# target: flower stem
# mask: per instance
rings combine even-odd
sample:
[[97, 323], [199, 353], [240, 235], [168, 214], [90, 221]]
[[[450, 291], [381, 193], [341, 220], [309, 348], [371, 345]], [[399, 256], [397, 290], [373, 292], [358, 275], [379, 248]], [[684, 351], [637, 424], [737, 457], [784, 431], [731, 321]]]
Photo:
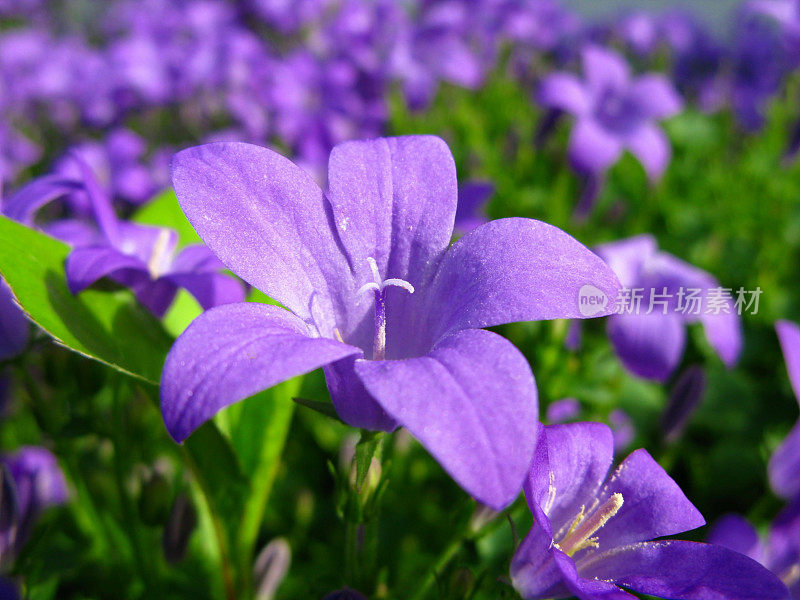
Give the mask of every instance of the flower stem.
[[451, 543], [447, 546], [434, 565], [429, 571], [425, 579], [422, 584], [411, 598], [411, 600], [423, 600], [436, 582], [440, 573], [444, 570], [455, 557], [461, 549], [467, 537], [459, 536], [451, 541]]

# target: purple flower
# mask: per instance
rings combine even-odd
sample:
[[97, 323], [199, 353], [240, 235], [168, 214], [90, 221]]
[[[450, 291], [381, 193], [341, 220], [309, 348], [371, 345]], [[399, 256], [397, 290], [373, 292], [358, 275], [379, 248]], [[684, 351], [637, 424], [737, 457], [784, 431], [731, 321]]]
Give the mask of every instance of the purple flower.
[[[779, 495], [786, 499], [800, 498], [800, 421], [798, 421], [781, 445], [774, 452], [769, 463], [769, 476], [772, 489]], [[788, 373], [796, 397], [800, 402], [800, 328], [794, 323], [787, 321], [778, 321], [776, 327]]]
[[777, 578], [752, 559], [721, 546], [674, 540], [655, 540], [696, 528], [704, 524], [704, 519], [671, 478], [644, 449], [631, 453], [613, 472], [609, 473], [613, 456], [613, 437], [608, 427], [598, 423], [576, 423], [567, 425], [541, 426], [535, 455], [525, 487], [525, 495], [534, 517], [533, 526], [512, 560], [511, 575], [515, 587], [526, 600], [575, 596], [583, 600], [618, 599], [631, 598], [622, 588], [649, 595], [684, 600], [774, 598], [785, 599], [788, 591]]
[[234, 304], [207, 311], [181, 335], [168, 356], [162, 376], [161, 408], [168, 431], [179, 442], [222, 408], [287, 379], [323, 367], [338, 416], [355, 427], [388, 430], [404, 425], [463, 487], [483, 503], [496, 508], [507, 505], [518, 493], [533, 451], [537, 413], [536, 389], [526, 360], [508, 341], [481, 328], [513, 321], [579, 317], [578, 290], [588, 282], [613, 297], [619, 282], [603, 261], [564, 232], [535, 220], [512, 218], [485, 223], [449, 247], [456, 209], [457, 189], [454, 161], [444, 141], [427, 135], [342, 143], [330, 154], [327, 195], [297, 166], [268, 149], [241, 143], [210, 144], [182, 151], [173, 160], [173, 181], [180, 204], [195, 229], [229, 269], [287, 308], [255, 304]]
[[494, 187], [491, 183], [474, 181], [466, 183], [459, 187], [458, 196], [458, 202], [456, 211], [454, 228], [457, 234], [462, 235], [468, 233], [489, 220], [484, 211], [486, 204], [495, 191]]
[[11, 511], [16, 517], [12, 523], [5, 524], [0, 533], [0, 554], [15, 554], [26, 539], [35, 521], [44, 509], [49, 507], [65, 503], [68, 499], [67, 485], [62, 472], [54, 455], [44, 448], [32, 446], [19, 448], [14, 454], [1, 459], [10, 474], [13, 504]]
[[709, 543], [721, 545], [747, 556], [759, 562], [779, 577], [790, 590], [792, 597], [796, 600], [800, 599], [800, 501], [797, 501], [781, 512], [772, 524], [766, 537], [763, 541], [753, 526], [745, 519], [739, 515], [731, 514], [724, 516], [717, 521], [711, 531], [708, 538]]
[[635, 436], [635, 429], [634, 424], [630, 416], [623, 409], [613, 409], [609, 415], [608, 421], [612, 431], [614, 439], [614, 450], [618, 453], [623, 451], [629, 447]]
[[635, 11], [623, 16], [619, 22], [615, 24], [615, 28], [618, 35], [625, 43], [629, 47], [637, 54], [641, 56], [645, 56], [650, 54], [655, 51], [660, 40], [659, 24], [656, 18], [652, 15], [648, 13], [640, 11]]
[[669, 442], [674, 442], [680, 437], [689, 420], [701, 401], [706, 387], [706, 378], [703, 369], [696, 364], [687, 368], [681, 375], [673, 387], [661, 419], [661, 424], [665, 439]]
[[569, 397], [554, 401], [547, 407], [546, 416], [546, 420], [552, 424], [568, 422], [576, 418], [580, 415], [582, 409], [580, 403], [577, 399]]
[[575, 169], [584, 174], [595, 175], [602, 174], [618, 160], [625, 149], [629, 150], [639, 159], [652, 182], [659, 179], [669, 163], [671, 152], [669, 142], [656, 121], [676, 114], [682, 107], [681, 99], [665, 76], [651, 73], [633, 79], [626, 61], [618, 53], [596, 46], [588, 46], [582, 52], [585, 79], [581, 80], [571, 73], [559, 72], [548, 75], [543, 80], [538, 91], [538, 100], [544, 106], [565, 111], [574, 115], [576, 119], [570, 138], [569, 157]]
[[[658, 249], [656, 241], [651, 235], [642, 235], [601, 245], [594, 250], [608, 263], [618, 276], [625, 292], [629, 292], [628, 307], [609, 318], [608, 333], [615, 350], [625, 367], [638, 376], [665, 382], [682, 358], [686, 337], [686, 325], [698, 321], [703, 325], [707, 339], [724, 363], [730, 368], [736, 364], [742, 347], [741, 323], [729, 291], [727, 296], [713, 276]], [[639, 304], [634, 298], [638, 295], [642, 299]]]
[[24, 314], [14, 299], [11, 290], [2, 278], [0, 278], [0, 361], [5, 361], [21, 354], [26, 348], [29, 337], [30, 326]]

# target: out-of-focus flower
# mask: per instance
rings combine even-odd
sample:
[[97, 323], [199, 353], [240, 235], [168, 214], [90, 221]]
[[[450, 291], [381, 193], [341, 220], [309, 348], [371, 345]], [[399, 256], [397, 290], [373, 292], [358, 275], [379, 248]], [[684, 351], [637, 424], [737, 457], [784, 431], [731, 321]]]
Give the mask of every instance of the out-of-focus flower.
[[349, 588], [344, 588], [337, 591], [332, 592], [325, 596], [323, 600], [368, 600], [365, 596], [356, 590]]
[[547, 408], [546, 415], [546, 419], [549, 424], [555, 424], [568, 422], [578, 417], [581, 412], [581, 406], [579, 401], [575, 398], [570, 397], [554, 401]]
[[[769, 463], [769, 476], [772, 489], [779, 495], [788, 500], [800, 498], [800, 421], [798, 421], [781, 445], [774, 452]], [[775, 325], [783, 353], [789, 378], [796, 397], [800, 403], [800, 327], [790, 321], [780, 321]]]
[[180, 205], [200, 235], [231, 270], [290, 310], [251, 303], [219, 307], [196, 319], [171, 348], [162, 376], [161, 409], [168, 431], [179, 442], [224, 407], [290, 378], [323, 366], [335, 408], [344, 422], [362, 428], [392, 430], [401, 424], [411, 431], [462, 487], [492, 509], [504, 507], [518, 494], [533, 448], [537, 409], [535, 385], [526, 360], [507, 340], [480, 328], [514, 321], [580, 317], [578, 290], [589, 281], [607, 295], [616, 296], [618, 283], [612, 272], [597, 256], [559, 229], [531, 219], [503, 219], [482, 225], [449, 247], [457, 203], [456, 173], [452, 155], [443, 140], [428, 135], [343, 143], [334, 149], [329, 162], [327, 195], [299, 168], [273, 151], [247, 144], [213, 144], [184, 150], [173, 160], [173, 180]]
[[608, 334], [616, 352], [625, 367], [638, 376], [665, 382], [679, 363], [685, 347], [687, 323], [701, 322], [710, 344], [728, 368], [736, 365], [742, 346], [741, 321], [730, 293], [716, 295], [715, 291], [724, 290], [713, 276], [665, 252], [658, 250], [656, 241], [651, 235], [642, 235], [601, 245], [594, 249], [614, 270], [630, 297], [621, 299], [626, 306], [617, 306], [617, 312], [608, 319]]
[[458, 201], [455, 218], [454, 230], [459, 235], [463, 235], [476, 228], [489, 220], [485, 213], [485, 206], [496, 189], [491, 183], [474, 181], [465, 183], [459, 187], [458, 196]]
[[255, 561], [253, 577], [256, 589], [256, 600], [272, 600], [289, 569], [291, 560], [291, 550], [287, 541], [283, 538], [276, 538], [268, 543], [259, 554]]
[[758, 561], [780, 578], [790, 591], [795, 600], [800, 599], [800, 499], [783, 510], [771, 525], [766, 539], [762, 540], [754, 527], [743, 517], [733, 514], [725, 515], [717, 521], [709, 534], [708, 541], [713, 544], [724, 546]]
[[652, 14], [641, 11], [636, 11], [625, 14], [615, 25], [615, 29], [617, 34], [629, 48], [639, 55], [644, 56], [651, 54], [657, 48], [659, 41], [659, 33], [658, 21]]
[[683, 372], [674, 385], [661, 418], [661, 425], [665, 439], [670, 442], [674, 442], [682, 433], [689, 419], [702, 399], [706, 384], [706, 378], [703, 370], [700, 366], [694, 365], [689, 367]]
[[511, 576], [515, 587], [526, 600], [575, 596], [583, 600], [630, 597], [621, 588], [659, 597], [703, 600], [712, 597], [733, 599], [758, 598], [785, 599], [788, 591], [778, 578], [754, 560], [723, 546], [675, 540], [653, 540], [697, 528], [706, 522], [671, 478], [644, 449], [631, 453], [614, 472], [609, 473], [613, 457], [613, 437], [608, 427], [598, 423], [577, 423], [567, 425], [541, 426], [535, 456], [525, 488], [525, 495], [534, 518], [531, 530], [516, 552], [511, 565]]
[[671, 154], [669, 142], [657, 124], [658, 120], [674, 115], [682, 108], [682, 102], [669, 80], [662, 75], [652, 73], [633, 78], [625, 59], [615, 52], [596, 46], [587, 46], [582, 53], [584, 76], [583, 81], [572, 73], [559, 72], [548, 75], [542, 81], [537, 94], [538, 101], [544, 106], [565, 111], [575, 116], [576, 121], [571, 134], [569, 146], [569, 158], [575, 169], [587, 175], [602, 174], [618, 160], [626, 148], [639, 159], [652, 182], [659, 179], [668, 165]]
[[628, 448], [632, 442], [635, 435], [635, 429], [634, 424], [630, 416], [623, 409], [613, 409], [609, 415], [608, 422], [614, 437], [614, 448], [617, 453], [621, 452]]
[[0, 553], [5, 561], [7, 556], [16, 554], [26, 540], [35, 521], [46, 508], [65, 503], [68, 499], [68, 488], [62, 472], [54, 455], [44, 448], [31, 446], [21, 448], [11, 455], [3, 458], [2, 462], [10, 475], [10, 499], [4, 487], [2, 502], [7, 509], [6, 499], [13, 502], [13, 513], [16, 517], [11, 524], [5, 523], [0, 536]]

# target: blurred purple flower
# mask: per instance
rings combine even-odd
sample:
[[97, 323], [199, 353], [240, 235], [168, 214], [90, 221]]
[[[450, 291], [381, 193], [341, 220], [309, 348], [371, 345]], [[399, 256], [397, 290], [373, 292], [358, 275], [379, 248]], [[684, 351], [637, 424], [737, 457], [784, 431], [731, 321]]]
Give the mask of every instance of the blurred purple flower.
[[633, 78], [623, 57], [613, 51], [596, 46], [586, 46], [582, 54], [585, 79], [581, 80], [573, 74], [565, 72], [552, 73], [542, 80], [537, 96], [543, 106], [563, 110], [577, 117], [569, 143], [569, 156], [574, 168], [583, 174], [592, 175], [602, 174], [618, 160], [625, 149], [630, 150], [641, 162], [652, 182], [659, 179], [668, 165], [671, 152], [669, 142], [657, 124], [659, 120], [676, 114], [682, 107], [681, 99], [665, 76], [652, 73]]
[[338, 416], [353, 426], [386, 431], [405, 425], [465, 490], [490, 507], [504, 507], [517, 496], [533, 450], [537, 412], [536, 390], [530, 368], [518, 350], [500, 336], [479, 328], [515, 321], [578, 317], [577, 292], [588, 280], [608, 294], [616, 295], [617, 279], [595, 254], [558, 229], [530, 219], [505, 219], [481, 225], [449, 248], [457, 202], [456, 172], [452, 156], [443, 140], [428, 135], [343, 143], [330, 154], [327, 195], [297, 166], [266, 148], [240, 143], [211, 144], [182, 151], [173, 160], [173, 180], [180, 204], [199, 234], [231, 270], [290, 310], [258, 304], [237, 304], [216, 308], [197, 318], [172, 347], [162, 375], [161, 408], [168, 431], [180, 442], [222, 408], [287, 379], [323, 367]]
[[[729, 369], [736, 364], [742, 348], [741, 320], [730, 297], [719, 296], [720, 308], [718, 314], [708, 301], [711, 291], [720, 289], [719, 282], [710, 274], [658, 249], [656, 240], [651, 235], [641, 235], [597, 246], [594, 250], [612, 267], [626, 291], [641, 290], [642, 301], [638, 308], [633, 302], [630, 308], [613, 315], [608, 319], [608, 334], [616, 352], [625, 367], [638, 376], [663, 382], [669, 377], [681, 360], [686, 340], [686, 325], [695, 322], [702, 324], [709, 343]], [[663, 305], [649, 303], [659, 295]], [[697, 302], [687, 300], [693, 293]]]
[[554, 401], [547, 407], [546, 416], [546, 420], [551, 424], [564, 423], [572, 420], [578, 417], [581, 412], [581, 406], [578, 400], [570, 397]]
[[11, 455], [3, 458], [2, 462], [11, 477], [10, 486], [12, 491], [7, 494], [4, 486], [2, 502], [4, 509], [9, 509], [6, 498], [14, 504], [10, 510], [15, 516], [12, 523], [5, 523], [0, 534], [0, 553], [5, 557], [16, 554], [26, 540], [35, 521], [43, 511], [49, 507], [65, 503], [69, 496], [65, 479], [55, 456], [43, 447], [27, 446], [21, 448]]
[[460, 185], [458, 193], [458, 202], [455, 217], [454, 231], [459, 235], [463, 235], [476, 228], [489, 220], [485, 213], [485, 206], [494, 193], [495, 189], [493, 185], [487, 182], [471, 181]]
[[709, 598], [746, 599], [757, 598], [783, 600], [788, 591], [777, 578], [754, 560], [722, 546], [675, 540], [649, 541], [694, 529], [704, 524], [704, 519], [666, 472], [642, 448], [630, 454], [615, 471], [609, 473], [613, 457], [613, 437], [608, 427], [598, 423], [577, 423], [566, 425], [541, 426], [535, 456], [525, 488], [525, 495], [534, 518], [531, 530], [517, 550], [510, 567], [515, 589], [527, 600], [576, 596], [582, 600], [630, 598], [621, 588], [658, 597], [705, 600]]
[[673, 387], [661, 418], [661, 425], [665, 439], [669, 442], [673, 442], [679, 438], [690, 418], [702, 399], [706, 385], [706, 378], [703, 370], [700, 366], [694, 365], [687, 368], [680, 376]]
[[334, 4], [334, 0], [246, 0], [254, 13], [266, 23], [284, 34], [290, 34], [321, 19], [327, 10]]
[[660, 40], [658, 21], [652, 14], [641, 11], [634, 11], [624, 15], [615, 24], [616, 33], [631, 50], [641, 56], [647, 56], [655, 51]]
[[614, 449], [616, 453], [622, 452], [630, 446], [635, 436], [635, 429], [634, 424], [630, 416], [623, 409], [613, 409], [609, 415], [608, 422], [613, 434], [614, 440]]
[[716, 522], [708, 536], [708, 542], [726, 547], [756, 560], [778, 576], [789, 589], [792, 597], [796, 600], [800, 600], [800, 499], [792, 505], [784, 509], [771, 525], [768, 535], [763, 541], [754, 527], [743, 517], [733, 514], [725, 515]]
[[[775, 493], [786, 499], [791, 500], [796, 498], [800, 499], [800, 422], [799, 420], [782, 443], [774, 452], [769, 462], [769, 475], [771, 486]], [[784, 357], [789, 378], [797, 400], [800, 402], [800, 327], [790, 321], [780, 321], [775, 324]]]

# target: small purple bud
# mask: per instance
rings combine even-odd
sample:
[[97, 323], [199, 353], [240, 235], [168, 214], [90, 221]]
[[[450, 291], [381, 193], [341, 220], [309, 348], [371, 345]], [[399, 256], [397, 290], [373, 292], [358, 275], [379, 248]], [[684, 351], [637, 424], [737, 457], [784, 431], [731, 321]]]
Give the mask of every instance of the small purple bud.
[[661, 420], [665, 439], [669, 442], [674, 442], [681, 436], [689, 419], [699, 404], [705, 391], [706, 379], [704, 372], [699, 366], [694, 365], [687, 368], [678, 379], [672, 390]]
[[253, 576], [256, 592], [255, 596], [256, 600], [272, 600], [289, 569], [291, 561], [291, 552], [288, 542], [283, 538], [276, 538], [267, 544], [259, 554], [255, 562]]
[[500, 512], [482, 504], [478, 504], [470, 518], [469, 525], [469, 530], [474, 533], [481, 531], [484, 527], [494, 520], [500, 513]]
[[344, 589], [332, 592], [324, 597], [323, 600], [368, 600], [364, 595], [357, 591], [349, 588], [344, 588]]
[[174, 564], [181, 561], [185, 555], [189, 540], [197, 524], [197, 517], [196, 510], [189, 496], [181, 492], [176, 498], [165, 527], [162, 539], [162, 546], [167, 563]]

